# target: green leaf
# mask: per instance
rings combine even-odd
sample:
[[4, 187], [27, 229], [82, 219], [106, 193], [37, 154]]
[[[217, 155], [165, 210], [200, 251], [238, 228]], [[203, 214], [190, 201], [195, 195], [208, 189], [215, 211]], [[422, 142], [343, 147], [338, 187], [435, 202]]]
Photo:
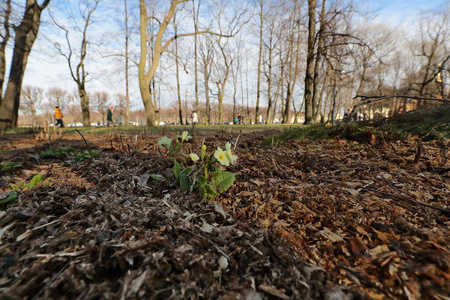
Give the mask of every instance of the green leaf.
[[187, 174], [191, 173], [192, 169], [193, 168], [188, 167], [190, 168], [184, 168], [181, 172], [180, 174], [185, 173], [183, 174]]
[[205, 184], [203, 187], [202, 192], [203, 195], [202, 196], [206, 198], [207, 197], [214, 199], [217, 195], [218, 194], [214, 188], [209, 184]]
[[102, 151], [100, 150], [94, 150], [90, 151], [90, 154], [91, 158], [99, 158], [101, 155]]
[[179, 180], [180, 176], [181, 169], [181, 165], [175, 160], [174, 162], [174, 166], [173, 170], [174, 176], [176, 180]]
[[71, 147], [61, 147], [57, 148], [54, 148], [46, 150], [41, 152], [40, 157], [45, 159], [46, 158], [63, 158], [70, 154], [74, 152], [74, 149]]
[[17, 162], [13, 162], [3, 163], [3, 162], [0, 164], [2, 167], [0, 171], [10, 171], [14, 169], [22, 167], [22, 164]]
[[[13, 192], [5, 193], [0, 194], [0, 205], [8, 204], [14, 202], [18, 197], [18, 193], [15, 191], [11, 191]], [[4, 196], [6, 196], [5, 198], [1, 198]]]
[[187, 174], [185, 173], [181, 173], [180, 176], [180, 186], [183, 191], [190, 192], [192, 191], [192, 185], [190, 180]]
[[43, 176], [41, 174], [37, 174], [34, 176], [33, 177], [28, 185], [29, 188], [33, 188], [37, 186], [39, 183], [43, 182]]
[[158, 181], [158, 182], [163, 180], [165, 178], [161, 175], [157, 174], [150, 174], [150, 178], [154, 179], [152, 180]]
[[201, 191], [205, 188], [204, 187], [207, 183], [207, 181], [205, 177], [201, 175], [198, 178], [196, 184], [196, 186], [200, 192]]
[[234, 183], [236, 174], [234, 173], [227, 172], [223, 172], [221, 173], [216, 175], [211, 178], [211, 184], [215, 186], [217, 189], [218, 193], [220, 193], [224, 192]]

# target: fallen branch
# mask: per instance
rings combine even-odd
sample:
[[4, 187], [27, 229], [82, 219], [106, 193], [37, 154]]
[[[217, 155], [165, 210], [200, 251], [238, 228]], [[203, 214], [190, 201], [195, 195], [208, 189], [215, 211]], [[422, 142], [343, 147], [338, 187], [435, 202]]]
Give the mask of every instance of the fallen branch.
[[447, 215], [450, 215], [450, 209], [441, 208], [413, 200], [409, 198], [402, 196], [380, 191], [372, 188], [366, 187], [365, 189], [373, 192], [386, 197], [396, 198], [402, 200], [406, 201], [413, 204], [427, 207], [441, 212]]

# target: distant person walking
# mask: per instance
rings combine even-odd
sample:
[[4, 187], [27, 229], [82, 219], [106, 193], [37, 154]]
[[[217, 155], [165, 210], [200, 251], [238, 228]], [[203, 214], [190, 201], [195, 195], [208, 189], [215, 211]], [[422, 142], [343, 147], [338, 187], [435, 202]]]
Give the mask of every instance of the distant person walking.
[[196, 112], [197, 111], [193, 111], [191, 116], [192, 120], [192, 124], [195, 125], [199, 124], [198, 123], [198, 116]]
[[241, 114], [238, 114], [237, 118], [238, 120], [238, 124], [241, 125], [242, 118]]
[[113, 124], [112, 112], [114, 108], [113, 106], [110, 106], [107, 111], [107, 125], [109, 128], [110, 123]]
[[64, 126], [63, 120], [63, 115], [60, 109], [59, 110], [59, 106], [55, 106], [54, 115], [56, 121], [55, 126], [61, 125], [60, 126], [62, 129]]

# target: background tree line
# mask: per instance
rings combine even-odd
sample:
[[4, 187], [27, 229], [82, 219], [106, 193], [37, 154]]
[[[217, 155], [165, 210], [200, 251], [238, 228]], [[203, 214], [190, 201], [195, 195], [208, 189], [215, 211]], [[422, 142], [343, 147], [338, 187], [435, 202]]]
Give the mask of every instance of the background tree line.
[[[184, 125], [188, 109], [198, 111], [201, 123], [212, 123], [212, 115], [216, 114], [219, 123], [230, 121], [240, 114], [255, 122], [260, 114], [269, 123], [279, 120], [284, 123], [301, 122], [325, 122], [352, 105], [354, 95], [374, 95], [401, 94], [449, 98], [450, 40], [450, 4], [417, 15], [416, 21], [407, 28], [378, 23], [374, 20], [375, 12], [369, 7], [370, 1], [332, 0], [258, 0], [236, 1], [227, 0], [117, 1], [82, 0], [72, 1], [2, 0], [0, 13], [2, 22], [0, 46], [0, 127], [16, 127], [19, 108], [27, 106], [27, 98], [40, 97], [22, 86], [28, 58], [40, 27], [43, 27], [43, 37], [37, 40], [45, 49], [40, 51], [60, 62], [64, 61], [64, 67], [76, 90], [76, 102], [81, 111], [82, 121], [85, 126], [91, 125], [91, 113], [96, 105], [95, 91], [121, 88], [126, 123], [130, 118], [130, 107], [137, 104], [144, 108], [147, 125], [157, 125], [163, 118], [162, 109], [176, 104], [178, 122]], [[8, 62], [10, 76], [5, 76]], [[40, 21], [43, 11], [45, 22]]]

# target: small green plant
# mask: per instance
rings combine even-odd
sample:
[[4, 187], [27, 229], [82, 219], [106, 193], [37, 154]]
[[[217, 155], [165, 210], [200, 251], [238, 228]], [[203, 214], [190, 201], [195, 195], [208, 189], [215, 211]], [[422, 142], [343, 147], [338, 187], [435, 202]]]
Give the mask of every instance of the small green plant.
[[206, 151], [207, 149], [206, 145], [202, 145], [200, 153], [200, 158], [197, 153], [182, 154], [192, 162], [192, 166], [186, 166], [177, 160], [176, 156], [180, 153], [183, 142], [191, 138], [185, 130], [182, 135], [174, 142], [166, 137], [162, 137], [158, 142], [159, 147], [166, 149], [173, 156], [174, 160], [173, 174], [176, 181], [182, 190], [188, 192], [198, 192], [205, 198], [214, 199], [217, 195], [226, 191], [234, 183], [236, 174], [222, 170], [221, 166], [228, 166], [235, 163], [238, 157], [232, 154], [230, 142], [225, 144], [225, 150], [219, 147], [215, 150], [214, 154], [207, 155]]
[[10, 184], [10, 188], [14, 191], [18, 191], [35, 188], [36, 187], [41, 183], [44, 181], [44, 176], [41, 174], [35, 174], [29, 183], [23, 182], [19, 182], [15, 184]]
[[18, 198], [18, 193], [15, 191], [10, 191], [12, 192], [1, 193], [0, 196], [0, 210], [6, 210], [8, 204], [14, 203]]
[[75, 159], [80, 162], [86, 160], [90, 159], [99, 158], [101, 155], [101, 151], [99, 150], [92, 150], [90, 151], [86, 150], [82, 152], [81, 152], [76, 155]]
[[187, 131], [183, 131], [182, 135], [177, 135], [177, 139], [173, 142], [172, 139], [168, 138], [169, 137], [164, 136], [158, 141], [158, 145], [162, 148], [165, 148], [173, 158], [176, 158], [180, 151], [184, 142], [188, 141], [193, 138], [188, 134], [188, 132]]
[[74, 149], [71, 147], [57, 147], [59, 148], [54, 148], [44, 151], [41, 152], [40, 157], [44, 159], [57, 158], [61, 159], [66, 157], [74, 152]]
[[22, 164], [18, 162], [4, 162], [0, 163], [1, 168], [0, 171], [3, 172], [13, 171], [14, 170], [22, 167]]

